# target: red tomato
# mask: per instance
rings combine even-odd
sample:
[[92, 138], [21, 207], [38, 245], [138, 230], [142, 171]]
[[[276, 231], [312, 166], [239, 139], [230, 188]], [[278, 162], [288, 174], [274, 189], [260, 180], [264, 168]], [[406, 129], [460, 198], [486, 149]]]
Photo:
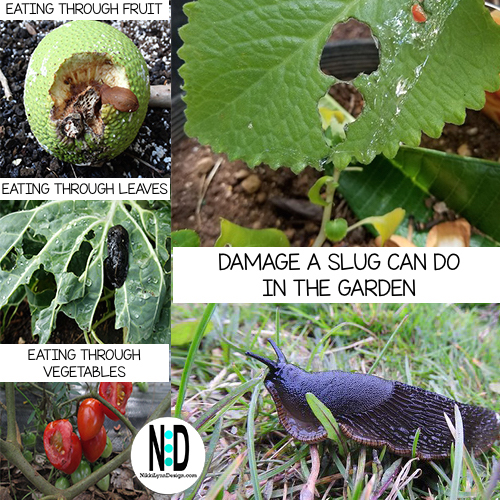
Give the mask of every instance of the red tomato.
[[426, 22], [427, 18], [427, 16], [421, 5], [415, 3], [412, 7], [412, 13], [414, 21], [421, 23]]
[[107, 436], [104, 426], [101, 426], [99, 433], [93, 438], [87, 441], [82, 441], [81, 444], [83, 449], [83, 453], [89, 462], [93, 463], [101, 456], [105, 448], [106, 448]]
[[[125, 382], [102, 382], [99, 387], [99, 394], [120, 412], [124, 415], [126, 410], [126, 404], [132, 392], [133, 384]], [[118, 420], [119, 417], [103, 406], [106, 416], [115, 421]]]
[[80, 404], [77, 417], [78, 429], [82, 441], [87, 441], [95, 437], [99, 433], [104, 422], [105, 415], [104, 414], [103, 407], [99, 401], [93, 398], [86, 399]]
[[50, 422], [45, 429], [43, 438], [44, 446], [47, 457], [52, 465], [59, 470], [67, 474], [73, 473], [78, 467], [80, 463], [82, 454], [82, 447], [79, 438], [73, 431], [71, 423], [67, 419], [63, 419]]

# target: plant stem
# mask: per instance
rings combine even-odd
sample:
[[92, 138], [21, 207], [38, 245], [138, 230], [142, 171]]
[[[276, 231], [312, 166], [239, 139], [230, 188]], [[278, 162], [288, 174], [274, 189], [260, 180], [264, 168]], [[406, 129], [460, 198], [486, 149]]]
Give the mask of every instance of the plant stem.
[[15, 409], [15, 399], [14, 382], [6, 382], [5, 385], [6, 398], [7, 414], [7, 442], [15, 446], [19, 449], [20, 448], [17, 442], [16, 424]]
[[136, 428], [132, 425], [130, 421], [113, 406], [101, 396], [91, 391], [91, 396], [100, 401], [104, 406], [110, 410], [116, 415], [118, 416], [120, 421], [129, 429], [134, 438], [138, 432]]
[[316, 239], [312, 246], [315, 247], [321, 247], [326, 240], [326, 224], [330, 221], [334, 204], [334, 196], [336, 188], [337, 187], [341, 171], [335, 168], [334, 167], [333, 177], [334, 183], [327, 183], [326, 188], [326, 206], [324, 207], [321, 226], [320, 230]]
[[153, 420], [164, 416], [170, 408], [171, 406], [171, 398], [170, 394], [168, 394], [157, 407], [153, 412], [150, 417], [147, 421], [147, 423], [151, 422]]
[[3, 454], [8, 461], [16, 466], [33, 486], [46, 495], [57, 495], [60, 491], [43, 478], [39, 473], [35, 471], [31, 464], [25, 459], [16, 441], [13, 442], [0, 440], [0, 453]]

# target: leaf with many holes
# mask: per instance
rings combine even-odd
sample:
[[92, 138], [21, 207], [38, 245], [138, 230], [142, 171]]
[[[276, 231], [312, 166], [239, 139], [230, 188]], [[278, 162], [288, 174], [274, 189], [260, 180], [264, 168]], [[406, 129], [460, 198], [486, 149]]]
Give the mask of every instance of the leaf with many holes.
[[[480, 0], [426, 0], [423, 4], [427, 18], [426, 22], [416, 22], [412, 15], [413, 0], [257, 0], [199, 0], [184, 6], [190, 22], [180, 30], [185, 45], [178, 52], [185, 62], [180, 72], [185, 82], [187, 117], [186, 132], [219, 152], [226, 152], [231, 159], [241, 158], [251, 166], [264, 162], [275, 168], [287, 166], [297, 173], [309, 164], [321, 169], [323, 159], [330, 155], [338, 169], [345, 167], [353, 158], [367, 165], [379, 152], [394, 158], [401, 141], [413, 146], [418, 145], [422, 130], [430, 136], [439, 136], [445, 122], [463, 123], [466, 108], [479, 109], [484, 105], [484, 90], [495, 91], [499, 86], [500, 56], [500, 27], [496, 25]], [[380, 46], [380, 66], [373, 74], [359, 76], [352, 82], [365, 97], [365, 109], [356, 121], [348, 126], [345, 140], [330, 150], [324, 141], [317, 102], [337, 80], [322, 73], [318, 67], [321, 53], [334, 25], [353, 17], [369, 25]]]
[[170, 253], [168, 248], [170, 232], [170, 206], [162, 202], [157, 206], [124, 201], [50, 201], [28, 210], [13, 212], [0, 219], [0, 308], [8, 304], [24, 290], [32, 311], [33, 335], [38, 337], [40, 343], [46, 343], [55, 327], [57, 315], [60, 311], [75, 319], [82, 330], [89, 332], [96, 319], [95, 314], [104, 290], [104, 260], [107, 255], [107, 234], [110, 227], [121, 224], [129, 234], [129, 261], [128, 272], [124, 285], [114, 291], [115, 328], [126, 328], [128, 342], [139, 343], [153, 338], [166, 339], [169, 334], [170, 281], [169, 277]]

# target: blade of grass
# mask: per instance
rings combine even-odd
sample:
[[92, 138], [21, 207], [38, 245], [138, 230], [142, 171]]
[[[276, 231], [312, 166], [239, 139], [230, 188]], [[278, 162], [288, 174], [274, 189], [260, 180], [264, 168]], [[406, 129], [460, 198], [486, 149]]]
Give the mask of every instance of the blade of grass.
[[257, 464], [255, 452], [255, 417], [259, 394], [260, 394], [262, 384], [260, 383], [255, 386], [253, 391], [248, 413], [247, 424], [247, 440], [248, 456], [251, 481], [254, 493], [254, 498], [257, 500], [262, 500], [258, 476]]
[[306, 393], [306, 399], [314, 414], [325, 428], [328, 434], [328, 437], [334, 441], [338, 445], [340, 454], [345, 457], [347, 450], [347, 446], [337, 422], [328, 408], [312, 393]]
[[487, 490], [485, 491], [484, 496], [483, 495], [484, 500], [489, 500], [491, 499], [497, 484], [500, 480], [500, 460], [495, 462], [493, 468], [489, 483], [488, 484]]
[[250, 390], [263, 379], [261, 377], [255, 378], [239, 386], [215, 404], [207, 411], [198, 418], [193, 424], [193, 425], [200, 433], [210, 427], [216, 419], [229, 410], [239, 397]]
[[177, 400], [174, 413], [174, 417], [179, 418], [181, 417], [182, 406], [186, 395], [189, 378], [196, 353], [198, 349], [205, 330], [215, 309], [216, 304], [208, 304], [204, 312], [201, 320], [198, 326], [196, 333], [190, 346], [181, 378], [180, 386], [179, 387]]
[[202, 472], [197, 480], [184, 494], [183, 500], [192, 500], [197, 493], [202, 483], [205, 479], [207, 473], [213, 458], [214, 452], [219, 440], [220, 434], [222, 428], [222, 424], [223, 418], [220, 418], [216, 423], [212, 434], [206, 454], [205, 463]]
[[416, 458], [416, 455], [419, 438], [421, 430], [420, 426], [416, 431], [415, 435], [412, 448], [412, 458]]
[[480, 476], [475, 464], [474, 460], [466, 448], [464, 446], [464, 459], [466, 464], [472, 475], [479, 494], [483, 497], [485, 492], [483, 483]]
[[304, 445], [292, 458], [285, 462], [281, 465], [260, 475], [258, 479], [259, 483], [267, 480], [272, 477], [276, 476], [287, 470], [298, 461], [305, 457], [309, 452], [309, 445]]
[[445, 413], [444, 416], [449, 428], [455, 439], [455, 444], [453, 458], [453, 470], [452, 479], [450, 487], [450, 500], [457, 500], [459, 491], [461, 477], [462, 473], [464, 440], [463, 427], [462, 419], [459, 408], [456, 404], [454, 408], [455, 424], [455, 428], [447, 415]]
[[217, 500], [219, 493], [224, 487], [231, 477], [240, 466], [244, 466], [246, 462], [247, 458], [247, 452], [245, 451], [236, 457], [236, 458], [231, 464], [219, 477], [209, 492], [208, 491], [204, 498], [206, 500]]
[[402, 320], [397, 326], [396, 328], [387, 341], [385, 345], [380, 353], [368, 371], [368, 374], [372, 374], [379, 362], [380, 362], [392, 341], [401, 327], [406, 321], [408, 319], [409, 315], [405, 315], [405, 316]]

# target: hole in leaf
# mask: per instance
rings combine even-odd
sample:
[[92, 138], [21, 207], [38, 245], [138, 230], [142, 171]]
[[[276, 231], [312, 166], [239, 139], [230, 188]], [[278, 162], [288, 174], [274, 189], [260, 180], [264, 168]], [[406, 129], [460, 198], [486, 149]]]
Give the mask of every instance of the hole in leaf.
[[95, 232], [92, 230], [90, 230], [85, 236], [86, 240], [90, 240], [94, 238], [95, 238]]
[[41, 235], [35, 233], [34, 229], [28, 228], [28, 230], [24, 233], [22, 243], [23, 253], [26, 258], [30, 259], [41, 251], [45, 245], [47, 241], [45, 237]]
[[326, 142], [332, 147], [342, 142], [345, 138], [345, 132], [349, 123], [352, 123], [361, 113], [364, 105], [364, 101], [362, 96], [352, 84], [348, 83], [337, 83], [330, 88], [329, 94], [320, 99], [318, 106], [321, 119], [322, 127]]
[[19, 256], [17, 251], [13, 248], [10, 251], [0, 263], [0, 269], [3, 271], [10, 271], [15, 267], [18, 257]]
[[364, 74], [369, 75], [378, 68], [379, 60], [379, 53], [377, 43], [373, 36], [369, 26], [353, 19], [344, 23], [340, 23], [335, 26], [330, 37], [323, 50], [320, 63], [320, 67], [325, 74], [331, 75], [342, 81], [351, 81], [359, 75]]
[[41, 308], [48, 307], [56, 294], [57, 287], [55, 277], [52, 273], [46, 272], [42, 264], [40, 268], [34, 271], [26, 288], [28, 300], [31, 306], [35, 306]]
[[67, 270], [72, 273], [79, 277], [80, 277], [86, 268], [89, 256], [92, 250], [91, 244], [86, 241], [83, 241], [80, 246], [78, 250], [73, 255], [69, 263]]

